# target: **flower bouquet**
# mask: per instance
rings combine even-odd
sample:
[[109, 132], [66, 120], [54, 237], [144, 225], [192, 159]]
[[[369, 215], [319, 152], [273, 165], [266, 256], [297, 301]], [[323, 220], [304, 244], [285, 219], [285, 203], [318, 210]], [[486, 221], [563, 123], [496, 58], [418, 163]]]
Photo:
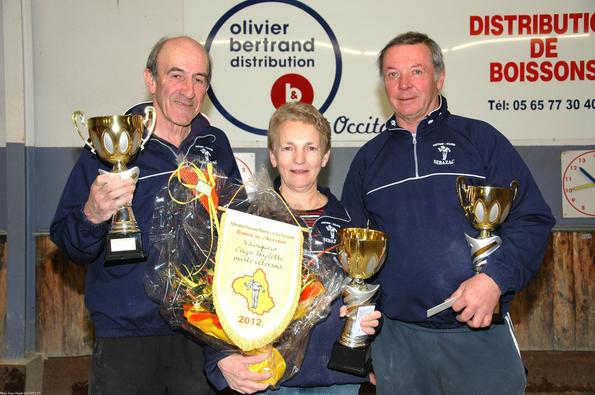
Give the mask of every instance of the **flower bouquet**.
[[[267, 382], [274, 387], [297, 374], [303, 360], [311, 327], [328, 315], [331, 302], [339, 295], [345, 277], [335, 256], [325, 247], [320, 234], [314, 229], [304, 228], [302, 223], [273, 188], [265, 170], [260, 171], [252, 180], [242, 185], [235, 184], [220, 174], [211, 163], [200, 166], [190, 162], [183, 162], [171, 176], [167, 186], [156, 197], [151, 239], [158, 252], [157, 260], [147, 271], [145, 287], [149, 295], [160, 304], [163, 317], [173, 326], [184, 329], [205, 343], [225, 353], [238, 352], [246, 354], [267, 352], [269, 356], [265, 361], [249, 368], [254, 371], [269, 371], [272, 376]], [[274, 220], [276, 225], [266, 225], [265, 233], [256, 234], [256, 238], [280, 237], [280, 229], [289, 224], [299, 229], [297, 276], [289, 280], [277, 280], [266, 267], [284, 266], [287, 252], [270, 243], [259, 244], [251, 239], [241, 239], [246, 232], [226, 236], [223, 228], [226, 214], [237, 211], [250, 216], [248, 230], [253, 229], [262, 221]], [[296, 289], [295, 300], [289, 302], [284, 319], [277, 322], [274, 331], [254, 342], [250, 337], [253, 328], [270, 319], [268, 311], [284, 296], [274, 292], [274, 287], [280, 285], [287, 294], [292, 287]], [[231, 299], [239, 299], [253, 314], [239, 315], [240, 324], [227, 319], [224, 311]], [[232, 274], [238, 273], [228, 294], [222, 295], [219, 278], [223, 265], [234, 259]], [[240, 257], [223, 257], [223, 249], [233, 244], [232, 253], [257, 246]], [[243, 276], [244, 260], [259, 264], [262, 268]]]

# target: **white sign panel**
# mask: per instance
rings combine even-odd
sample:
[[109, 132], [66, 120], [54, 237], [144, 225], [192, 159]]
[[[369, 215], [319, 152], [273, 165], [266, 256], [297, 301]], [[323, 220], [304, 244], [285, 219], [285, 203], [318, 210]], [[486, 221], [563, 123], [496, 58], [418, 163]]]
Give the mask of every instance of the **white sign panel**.
[[363, 2], [354, 0], [310, 1], [278, 0], [222, 1], [205, 3], [185, 0], [185, 32], [205, 43], [213, 59], [214, 68], [209, 111], [214, 124], [224, 129], [235, 146], [265, 146], [264, 138], [271, 113], [282, 103], [298, 100], [312, 103], [323, 112], [332, 125], [334, 146], [357, 146], [381, 131], [385, 120], [393, 113], [386, 102], [376, 63], [378, 51], [397, 34], [411, 30], [425, 32], [443, 48], [446, 65], [446, 82], [443, 90], [452, 113], [484, 120], [492, 124], [518, 145], [595, 144], [595, 84], [595, 3], [591, 0], [547, 1], [503, 0], [496, 3], [471, 0], [447, 0], [430, 4], [390, 0]]

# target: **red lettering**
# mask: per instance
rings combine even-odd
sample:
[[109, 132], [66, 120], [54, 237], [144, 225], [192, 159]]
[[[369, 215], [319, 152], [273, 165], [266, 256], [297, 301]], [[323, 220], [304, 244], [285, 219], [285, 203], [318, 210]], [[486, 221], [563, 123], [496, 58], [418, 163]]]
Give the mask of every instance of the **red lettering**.
[[[490, 29], [490, 33], [494, 35], [500, 35], [503, 33], [502, 16], [498, 15], [496, 15], [491, 18], [491, 22], [492, 28]], [[486, 25], [488, 24], [487, 21], [489, 21], [489, 17], [486, 17]]]
[[529, 35], [532, 34], [531, 29], [531, 17], [528, 15], [519, 15], [518, 24], [518, 34], [523, 35], [521, 34], [525, 34]]
[[556, 63], [554, 70], [555, 77], [557, 81], [564, 81], [568, 79], [569, 71], [568, 64], [565, 62], [560, 61]]
[[526, 78], [527, 81], [534, 82], [538, 80], [539, 76], [539, 66], [537, 62], [532, 61], [527, 63]]
[[515, 21], [519, 20], [517, 15], [506, 15], [505, 14], [504, 19], [507, 24], [507, 34], [510, 35], [514, 34], [514, 27]]
[[[558, 14], [554, 14], [554, 29], [555, 33], [559, 34], [563, 34], [567, 31], [568, 27], [568, 19], [566, 14], [562, 15]], [[562, 20], [562, 24], [560, 24], [560, 19]]]
[[557, 57], [557, 38], [553, 37], [551, 37], [544, 39], [530, 39], [530, 57], [535, 58], [543, 56], [550, 58]]
[[470, 16], [470, 33], [469, 33], [471, 36], [478, 35], [482, 34], [483, 30], [483, 22], [481, 17], [479, 16]]
[[539, 29], [539, 33], [537, 34], [549, 34], [551, 33], [553, 29], [552, 24], [552, 16], [548, 14], [542, 14], [540, 15], [539, 16], [539, 24], [538, 22]]
[[502, 64], [497, 62], [491, 62], [490, 65], [490, 82], [500, 82], [502, 79]]
[[542, 73], [540, 77], [541, 81], [551, 81], [553, 76], [552, 69], [552, 63], [548, 61], [546, 61], [542, 63], [541, 62], [540, 69]]
[[595, 80], [595, 60], [593, 59], [592, 59], [587, 62], [587, 66], [586, 67], [588, 72], [590, 72], [587, 75], [587, 79], [591, 80], [591, 81]]
[[578, 28], [579, 18], [583, 17], [582, 16], [582, 14], [576, 13], [570, 13], [569, 16], [571, 20], [572, 26], [572, 32], [574, 33], [578, 33]]
[[517, 80], [518, 78], [519, 71], [519, 67], [516, 63], [512, 62], [509, 62], [505, 64], [504, 69], [504, 78], [509, 82], [513, 82]]
[[591, 81], [595, 80], [595, 59], [590, 60], [570, 61], [561, 60], [554, 63], [548, 61], [538, 62], [534, 61], [526, 62], [509, 62], [505, 63], [491, 62], [489, 66], [490, 82], [500, 82], [504, 81], [512, 83], [517, 82], [533, 82], [540, 81], [544, 82], [557, 81], [561, 82], [578, 80], [581, 81], [587, 80]]
[[483, 35], [487, 36], [516, 35], [534, 35], [567, 34], [588, 33], [595, 32], [595, 13], [583, 12], [576, 12], [574, 13], [534, 14], [504, 15], [499, 14], [481, 16], [472, 14], [469, 18], [469, 34], [472, 36]]
[[579, 61], [581, 62], [571, 62], [569, 66], [570, 66], [570, 80], [576, 80], [577, 76], [578, 76], [580, 80], [583, 80], [585, 75], [585, 65], [584, 61]]
[[530, 57], [533, 58], [537, 58], [543, 56], [543, 54], [545, 50], [545, 44], [543, 40], [541, 39], [531, 39], [530, 42]]
[[549, 58], [552, 58], [557, 57], [557, 41], [558, 39], [554, 37], [550, 37], [545, 39], [545, 56]]

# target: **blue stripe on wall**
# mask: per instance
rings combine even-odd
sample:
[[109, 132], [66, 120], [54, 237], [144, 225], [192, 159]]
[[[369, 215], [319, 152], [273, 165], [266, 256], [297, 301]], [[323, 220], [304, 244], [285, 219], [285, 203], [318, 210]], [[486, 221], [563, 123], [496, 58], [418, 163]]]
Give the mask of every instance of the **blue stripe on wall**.
[[4, 233], [6, 231], [7, 215], [7, 188], [8, 188], [6, 179], [7, 175], [6, 151], [6, 147], [0, 147], [0, 169], [3, 169], [0, 172], [0, 233]]
[[[35, 161], [33, 179], [29, 181], [35, 186], [35, 194], [31, 195], [33, 200], [34, 213], [33, 224], [35, 232], [47, 232], [56, 207], [69, 174], [79, 155], [81, 148], [36, 148], [34, 154]], [[590, 230], [595, 229], [595, 219], [590, 218], [570, 219], [563, 219], [561, 212], [560, 156], [562, 151], [595, 148], [591, 146], [521, 146], [516, 148], [528, 165], [557, 219], [556, 230]], [[332, 149], [332, 155], [328, 167], [321, 172], [320, 184], [329, 186], [336, 196], [340, 196], [344, 180], [351, 161], [358, 148], [350, 148], [340, 147]], [[6, 183], [6, 172], [17, 171], [18, 164], [6, 161], [6, 152], [5, 148], [0, 148], [0, 162], [7, 171], [0, 173], [0, 185], [7, 185], [0, 193], [0, 207], [7, 208], [7, 194], [6, 189], [11, 189]], [[268, 162], [268, 154], [266, 148], [238, 148], [236, 152], [255, 152], [257, 169], [266, 166], [270, 169]], [[6, 208], [0, 214], [0, 231], [6, 230]]]

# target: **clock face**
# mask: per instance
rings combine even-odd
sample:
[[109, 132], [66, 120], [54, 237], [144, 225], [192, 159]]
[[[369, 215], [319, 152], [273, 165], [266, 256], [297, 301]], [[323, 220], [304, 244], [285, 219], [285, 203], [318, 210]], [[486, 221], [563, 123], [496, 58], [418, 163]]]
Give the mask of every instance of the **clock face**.
[[562, 152], [561, 162], [562, 166], [562, 212], [564, 218], [595, 217], [595, 150], [582, 150], [580, 151], [568, 151]]

